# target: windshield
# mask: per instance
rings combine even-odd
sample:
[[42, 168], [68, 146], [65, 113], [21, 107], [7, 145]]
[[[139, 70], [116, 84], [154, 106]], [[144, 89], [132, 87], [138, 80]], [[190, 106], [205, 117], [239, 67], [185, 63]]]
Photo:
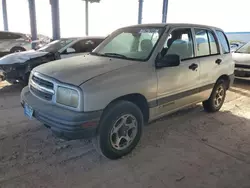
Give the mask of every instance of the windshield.
[[125, 28], [118, 30], [105, 40], [103, 44], [100, 47], [93, 51], [92, 55], [97, 55], [127, 59], [136, 60], [147, 60], [150, 56], [163, 31], [164, 29], [165, 28], [145, 27], [133, 27], [131, 28]]
[[40, 48], [38, 51], [49, 52], [57, 52], [73, 41], [73, 39], [63, 39], [59, 40], [56, 40]]
[[245, 53], [250, 54], [250, 42], [248, 42], [248, 43], [244, 45], [237, 50], [236, 49], [236, 53]]

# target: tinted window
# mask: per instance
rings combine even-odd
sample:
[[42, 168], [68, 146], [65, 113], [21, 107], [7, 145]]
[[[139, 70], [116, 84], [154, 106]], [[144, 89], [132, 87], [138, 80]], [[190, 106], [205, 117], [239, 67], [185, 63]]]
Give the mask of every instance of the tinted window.
[[97, 46], [95, 41], [91, 39], [83, 39], [85, 40], [81, 40], [76, 43], [71, 47], [74, 48], [76, 52], [74, 53], [79, 53], [92, 52], [93, 49]]
[[73, 39], [63, 39], [59, 40], [56, 40], [44, 46], [37, 51], [53, 52], [57, 52], [63, 48], [67, 45], [71, 43], [72, 41], [73, 43]]
[[104, 39], [93, 39], [94, 43], [94, 46], [92, 47], [96, 48], [101, 42], [103, 42]]
[[220, 42], [222, 47], [222, 50], [224, 54], [226, 53], [230, 53], [230, 49], [228, 41], [225, 35], [222, 31], [216, 31]]
[[210, 54], [214, 55], [212, 54], [218, 54], [219, 53], [218, 46], [218, 45], [212, 32], [210, 31], [208, 31], [208, 35], [210, 46]]
[[17, 39], [21, 38], [21, 35], [16, 34], [7, 32], [0, 32], [0, 39]]
[[17, 34], [10, 34], [7, 36], [11, 39], [17, 39], [22, 38], [22, 36]]
[[167, 39], [167, 40], [162, 51], [162, 56], [163, 56], [167, 54], [176, 54], [180, 56], [181, 60], [188, 59], [194, 57], [193, 44], [192, 34], [191, 29], [177, 29], [172, 32], [171, 33]]
[[209, 42], [208, 38], [207, 31], [202, 29], [195, 29], [195, 36], [196, 42], [197, 56], [205, 56], [210, 55], [210, 49]]

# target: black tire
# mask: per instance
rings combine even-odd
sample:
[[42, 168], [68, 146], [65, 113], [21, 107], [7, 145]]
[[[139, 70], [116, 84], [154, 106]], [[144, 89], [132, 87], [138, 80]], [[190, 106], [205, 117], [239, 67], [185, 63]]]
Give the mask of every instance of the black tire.
[[12, 53], [19, 52], [26, 51], [26, 49], [22, 47], [14, 47], [9, 51]]
[[[97, 135], [97, 137], [93, 138], [93, 143], [97, 151], [104, 156], [112, 160], [121, 158], [121, 157], [126, 155], [130, 153], [136, 146], [141, 138], [143, 125], [144, 125], [143, 116], [141, 111], [136, 105], [131, 102], [127, 101], [118, 101], [110, 105], [104, 112], [102, 119], [101, 119]], [[131, 117], [135, 118], [137, 122], [137, 130], [133, 137], [134, 137], [130, 144], [125, 148], [120, 150], [116, 148], [112, 145], [112, 136], [111, 134], [118, 120], [125, 116], [129, 118], [131, 114]], [[120, 127], [127, 127], [123, 125]], [[118, 136], [121, 133], [117, 133]], [[127, 135], [129, 134], [127, 130]], [[122, 132], [123, 133], [126, 131]], [[120, 146], [120, 141], [119, 144]]]
[[[205, 111], [210, 112], [216, 112], [220, 110], [224, 102], [226, 95], [226, 84], [225, 80], [221, 79], [222, 80], [218, 80], [215, 85], [209, 99], [203, 102], [203, 106]], [[220, 101], [220, 102], [221, 103], [215, 102], [216, 97], [217, 99], [218, 89], [221, 89], [222, 88], [224, 93]], [[215, 104], [217, 103], [217, 105]]]
[[23, 77], [23, 85], [27, 86], [29, 81], [30, 72], [29, 72], [25, 73], [25, 75]]

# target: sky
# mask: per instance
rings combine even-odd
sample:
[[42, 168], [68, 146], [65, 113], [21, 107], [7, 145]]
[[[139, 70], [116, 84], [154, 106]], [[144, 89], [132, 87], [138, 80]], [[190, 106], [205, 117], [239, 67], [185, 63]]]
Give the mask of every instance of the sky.
[[[194, 23], [210, 25], [219, 27], [228, 32], [250, 32], [250, 23], [248, 25], [250, 1], [248, 0], [239, 0], [235, 1], [231, 0], [169, 0], [168, 14], [167, 21], [173, 23]], [[102, 36], [107, 35], [116, 29], [124, 26], [137, 24], [138, 18], [138, 0], [101, 0], [101, 3], [93, 3], [89, 5], [89, 35]], [[61, 35], [62, 37], [85, 36], [85, 3], [81, 0], [60, 0], [60, 15]], [[28, 4], [28, 0], [7, 0], [7, 6], [9, 25], [9, 30], [19, 32], [30, 33], [30, 25]], [[43, 34], [51, 37], [52, 35], [51, 8], [48, 0], [36, 0], [37, 24], [37, 29], [39, 34]], [[162, 19], [162, 4], [163, 0], [144, 0], [143, 15], [142, 23], [159, 23]], [[3, 30], [2, 7], [0, 2], [0, 30]]]

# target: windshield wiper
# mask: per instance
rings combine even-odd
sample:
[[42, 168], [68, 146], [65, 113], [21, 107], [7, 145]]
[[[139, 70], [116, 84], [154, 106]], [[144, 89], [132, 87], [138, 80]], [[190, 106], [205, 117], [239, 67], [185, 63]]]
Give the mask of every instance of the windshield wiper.
[[104, 53], [105, 56], [118, 57], [127, 59], [128, 58], [124, 55], [115, 53]]

